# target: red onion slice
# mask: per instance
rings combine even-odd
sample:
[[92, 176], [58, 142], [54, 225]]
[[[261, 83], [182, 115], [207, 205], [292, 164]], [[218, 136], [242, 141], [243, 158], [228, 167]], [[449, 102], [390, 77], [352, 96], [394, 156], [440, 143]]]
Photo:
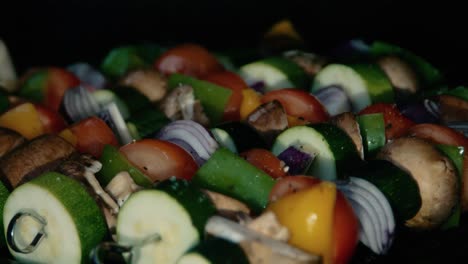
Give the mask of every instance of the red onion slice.
[[359, 236], [362, 243], [369, 247], [375, 254], [386, 254], [392, 245], [395, 231], [395, 221], [392, 209], [388, 201], [381, 191], [376, 186], [364, 179], [355, 177], [350, 177], [349, 181], [345, 183], [337, 182], [337, 186], [343, 193], [350, 202], [359, 220], [361, 228]]
[[218, 148], [218, 145], [216, 141], [205, 127], [198, 123], [194, 121], [190, 120], [178, 120], [171, 123], [176, 124], [183, 124], [191, 126], [199, 131], [201, 134], [206, 140], [209, 147], [215, 150]]
[[82, 86], [78, 86], [73, 88], [66, 91], [63, 98], [63, 105], [65, 112], [72, 121], [76, 122], [83, 119], [97, 114], [100, 110], [99, 106], [93, 96], [89, 93], [87, 89]]
[[67, 67], [67, 70], [74, 74], [75, 76], [79, 78], [82, 83], [87, 86], [90, 86], [96, 89], [100, 89], [104, 88], [107, 82], [107, 81], [103, 74], [87, 63], [82, 62], [78, 62]]
[[288, 168], [288, 173], [291, 175], [295, 175], [304, 174], [308, 169], [312, 163], [315, 157], [307, 153], [303, 152], [292, 146], [290, 146], [278, 155], [278, 158], [284, 162]]
[[192, 131], [188, 130], [184, 128], [175, 128], [171, 129], [163, 129], [163, 131], [159, 134], [158, 138], [162, 140], [178, 139], [183, 140], [188, 144], [196, 151], [199, 156], [205, 159], [209, 159], [210, 155], [204, 145], [204, 141], [200, 139], [199, 135], [198, 135]]
[[466, 138], [467, 136], [468, 138], [468, 121], [455, 121], [447, 123], [447, 126], [460, 132], [464, 134]]
[[403, 115], [410, 119], [416, 123], [438, 123], [440, 119], [440, 110], [437, 103], [428, 99], [426, 99], [421, 102], [407, 103], [408, 104], [399, 105], [399, 109]]
[[265, 82], [260, 80], [261, 81], [250, 82], [252, 83], [248, 84], [249, 87], [262, 94], [266, 93], [265, 92], [266, 86]]
[[166, 139], [168, 141], [175, 144], [179, 146], [189, 153], [193, 158], [197, 164], [198, 166], [202, 166], [207, 160], [200, 157], [195, 149], [189, 144], [185, 141], [177, 138]]
[[[170, 123], [170, 124], [160, 130], [158, 134], [164, 136], [164, 134], [170, 133], [170, 131], [174, 130], [189, 131], [186, 133], [190, 133], [192, 137], [198, 138], [196, 139], [201, 142], [203, 148], [207, 153], [214, 152], [215, 148], [209, 146], [209, 144], [205, 137], [197, 130], [193, 128], [189, 125], [181, 124], [176, 124]], [[185, 138], [181, 137], [182, 139], [186, 140]], [[176, 136], [179, 137], [181, 136]]]
[[340, 114], [344, 112], [350, 112], [352, 109], [351, 103], [348, 96], [340, 86], [336, 85], [332, 85], [325, 88], [321, 89], [314, 93], [317, 98], [324, 106], [327, 110], [330, 115], [333, 116]]
[[[218, 144], [205, 128], [196, 122], [188, 120], [178, 120], [170, 123], [161, 129], [157, 135], [158, 139], [177, 142], [192, 155], [197, 162], [203, 163], [211, 157], [218, 147]], [[190, 146], [190, 148], [186, 146]]]

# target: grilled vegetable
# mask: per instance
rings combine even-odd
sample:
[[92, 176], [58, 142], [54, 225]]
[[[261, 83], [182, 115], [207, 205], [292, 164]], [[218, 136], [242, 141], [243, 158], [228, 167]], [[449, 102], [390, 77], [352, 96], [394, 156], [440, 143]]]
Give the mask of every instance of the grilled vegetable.
[[107, 232], [107, 228], [104, 217], [98, 205], [93, 198], [80, 183], [59, 173], [46, 173], [15, 189], [9, 197], [4, 207], [3, 220], [6, 226], [5, 231], [10, 252], [20, 262], [66, 263], [80, 263], [87, 262], [90, 251], [103, 239]]

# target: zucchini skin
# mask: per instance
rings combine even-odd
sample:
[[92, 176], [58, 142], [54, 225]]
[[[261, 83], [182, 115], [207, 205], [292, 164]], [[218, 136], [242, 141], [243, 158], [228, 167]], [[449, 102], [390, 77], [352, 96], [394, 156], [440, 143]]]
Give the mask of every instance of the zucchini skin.
[[316, 156], [312, 164], [309, 169], [305, 174], [321, 178], [327, 180], [342, 180], [347, 178], [346, 172], [362, 165], [362, 161], [359, 156], [357, 149], [352, 140], [342, 129], [334, 125], [325, 123], [318, 124], [292, 127], [286, 130], [279, 135], [273, 145], [272, 152], [277, 156], [286, 149], [291, 146], [297, 147], [308, 152], [312, 151], [311, 155]]
[[339, 128], [334, 125], [323, 123], [318, 124], [308, 125], [320, 133], [326, 138], [332, 152], [335, 158], [336, 170], [337, 175], [337, 179], [341, 179], [345, 178], [348, 171], [361, 166], [362, 165], [362, 161], [359, 157], [356, 147], [351, 139], [343, 130]]
[[394, 165], [390, 162], [385, 160], [373, 160], [368, 162], [368, 164], [357, 171], [350, 173], [354, 176], [367, 180], [379, 188], [388, 200], [394, 212], [396, 220], [401, 223], [414, 217], [421, 207], [422, 202], [418, 185], [412, 176]]
[[210, 263], [217, 264], [249, 264], [248, 258], [242, 249], [239, 245], [220, 238], [209, 238], [202, 242], [188, 252], [188, 254], [199, 254]]
[[193, 225], [196, 227], [201, 237], [204, 233], [205, 225], [210, 217], [216, 214], [217, 211], [215, 207], [208, 196], [198, 188], [189, 183], [187, 180], [171, 178], [167, 180], [160, 183], [155, 186], [155, 189], [161, 190], [165, 192], [171, 196], [179, 202], [187, 211], [191, 217]]
[[237, 149], [238, 153], [241, 153], [247, 150], [254, 148], [262, 148], [267, 149], [268, 147], [267, 143], [259, 134], [256, 130], [247, 124], [239, 122], [228, 122], [220, 124], [215, 127], [224, 130], [231, 138], [235, 144]]

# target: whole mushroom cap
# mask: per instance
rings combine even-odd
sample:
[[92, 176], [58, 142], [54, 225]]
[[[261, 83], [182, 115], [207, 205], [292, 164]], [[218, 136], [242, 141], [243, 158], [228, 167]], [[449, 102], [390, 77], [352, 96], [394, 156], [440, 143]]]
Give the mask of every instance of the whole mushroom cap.
[[460, 188], [455, 166], [448, 158], [438, 151], [434, 145], [422, 139], [410, 137], [403, 137], [395, 140], [384, 146], [378, 154], [376, 158], [387, 160], [402, 169], [406, 171], [414, 178], [418, 185], [420, 192], [422, 202], [421, 207], [417, 214], [411, 219], [407, 220], [406, 226], [417, 229], [433, 229], [444, 223], [452, 213], [454, 208], [458, 202]]

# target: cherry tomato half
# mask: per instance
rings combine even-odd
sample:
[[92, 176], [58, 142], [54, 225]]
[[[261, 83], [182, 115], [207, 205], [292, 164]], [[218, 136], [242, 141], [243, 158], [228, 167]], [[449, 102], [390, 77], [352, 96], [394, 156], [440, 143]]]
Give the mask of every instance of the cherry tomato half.
[[459, 146], [463, 146], [468, 149], [468, 139], [464, 135], [449, 127], [444, 126], [435, 124], [423, 123], [425, 124], [418, 124], [408, 129], [407, 134], [413, 136], [421, 138], [440, 144]]
[[209, 82], [228, 88], [232, 90], [232, 94], [226, 106], [224, 113], [223, 120], [228, 121], [240, 121], [240, 109], [243, 97], [242, 90], [249, 88], [242, 78], [238, 75], [232, 72], [226, 71], [222, 71], [207, 75], [204, 79]]
[[199, 78], [211, 73], [223, 70], [223, 66], [218, 61], [207, 49], [195, 44], [182, 44], [166, 51], [155, 61], [155, 68], [161, 73], [167, 75], [175, 73], [179, 73], [188, 75]]
[[415, 124], [413, 121], [406, 117], [400, 112], [395, 104], [383, 103], [376, 103], [365, 108], [359, 112], [359, 115], [377, 113], [382, 113], [384, 118], [386, 139], [391, 140], [403, 136], [408, 130], [411, 127]]
[[58, 68], [50, 68], [48, 74], [47, 85], [44, 104], [49, 107], [53, 110], [58, 111], [60, 106], [61, 102], [66, 90], [76, 86], [80, 84], [80, 80], [76, 76], [69, 72], [64, 69]]
[[34, 105], [39, 115], [40, 120], [44, 127], [44, 132], [47, 133], [54, 133], [52, 134], [58, 133], [67, 127], [66, 123], [63, 117], [56, 111], [54, 111], [40, 104], [34, 104]]
[[271, 152], [265, 149], [255, 148], [241, 153], [240, 152], [240, 156], [253, 165], [262, 170], [273, 178], [278, 178], [283, 177], [287, 175], [284, 169], [284, 163], [280, 160]]
[[316, 123], [325, 122], [329, 119], [329, 115], [325, 108], [316, 97], [309, 93], [305, 91], [299, 89], [291, 88], [282, 89], [271, 91], [263, 95], [262, 99], [262, 103], [270, 102], [275, 100], [279, 101], [284, 108], [287, 114], [292, 116], [301, 118], [312, 123]]
[[334, 214], [334, 243], [333, 264], [343, 264], [348, 263], [353, 255], [358, 242], [358, 236], [359, 224], [358, 219], [355, 214], [352, 207], [345, 197], [341, 192], [337, 191], [337, 195], [336, 200]]
[[198, 167], [191, 155], [179, 146], [170, 142], [156, 139], [144, 139], [128, 144], [120, 148], [120, 152], [123, 153], [128, 160], [150, 178], [153, 182], [165, 180], [173, 176], [190, 180], [193, 176], [198, 168]]
[[99, 158], [105, 145], [108, 144], [118, 147], [118, 142], [116, 137], [111, 129], [102, 119], [95, 117], [90, 117], [70, 126], [69, 128], [76, 138], [76, 149], [80, 152], [85, 153], [89, 153], [95, 157]]
[[273, 202], [289, 194], [291, 194], [306, 188], [311, 187], [321, 182], [322, 181], [318, 178], [302, 175], [296, 175], [294, 176], [288, 176], [278, 179], [270, 192], [269, 199], [270, 202]]

